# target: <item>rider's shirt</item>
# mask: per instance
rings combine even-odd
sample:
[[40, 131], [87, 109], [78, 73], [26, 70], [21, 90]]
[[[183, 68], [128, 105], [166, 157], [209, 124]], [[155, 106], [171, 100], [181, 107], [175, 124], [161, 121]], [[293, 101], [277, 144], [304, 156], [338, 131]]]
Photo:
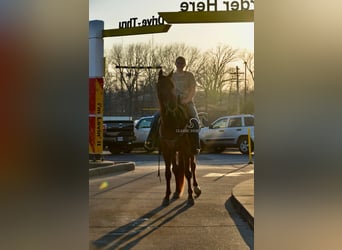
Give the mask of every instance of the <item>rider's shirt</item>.
[[179, 72], [175, 71], [177, 72], [173, 73], [172, 77], [175, 84], [176, 92], [177, 97], [178, 95], [182, 98], [188, 96], [190, 90], [196, 86], [196, 82], [194, 76], [191, 72], [187, 71]]

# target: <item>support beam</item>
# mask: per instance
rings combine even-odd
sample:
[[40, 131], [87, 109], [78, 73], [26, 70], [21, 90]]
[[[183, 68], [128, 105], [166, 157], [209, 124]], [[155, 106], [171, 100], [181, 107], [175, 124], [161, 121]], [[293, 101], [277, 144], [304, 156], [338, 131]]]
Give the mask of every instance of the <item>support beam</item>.
[[113, 29], [103, 30], [103, 37], [111, 37], [120, 36], [137, 35], [141, 34], [160, 33], [167, 32], [171, 26], [171, 25], [167, 24], [169, 25], [159, 25], [143, 26], [128, 28], [117, 29]]
[[161, 12], [157, 13], [169, 24], [184, 23], [214, 23], [237, 22], [254, 22], [254, 10], [239, 10], [234, 11], [212, 11], [190, 12]]

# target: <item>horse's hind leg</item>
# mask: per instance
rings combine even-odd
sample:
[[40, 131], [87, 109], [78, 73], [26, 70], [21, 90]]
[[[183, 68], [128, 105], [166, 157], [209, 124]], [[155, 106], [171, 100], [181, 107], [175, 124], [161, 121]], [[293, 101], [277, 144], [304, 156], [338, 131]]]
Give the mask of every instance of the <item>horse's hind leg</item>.
[[198, 197], [201, 195], [201, 190], [197, 182], [196, 175], [196, 167], [195, 156], [191, 156], [190, 160], [192, 176], [193, 177], [193, 181], [194, 191], [196, 195], [195, 197], [197, 198]]
[[172, 171], [174, 175], [175, 179], [175, 191], [173, 195], [172, 199], [178, 199], [180, 196], [180, 190], [181, 192], [179, 182], [179, 177], [178, 170], [179, 172], [178, 165], [173, 165], [172, 167]]
[[193, 191], [192, 189], [191, 180], [192, 174], [190, 170], [189, 166], [188, 162], [189, 163], [188, 159], [187, 159], [181, 164], [186, 164], [186, 165], [182, 167], [185, 167], [185, 175], [187, 180], [188, 186], [188, 205], [194, 205]]

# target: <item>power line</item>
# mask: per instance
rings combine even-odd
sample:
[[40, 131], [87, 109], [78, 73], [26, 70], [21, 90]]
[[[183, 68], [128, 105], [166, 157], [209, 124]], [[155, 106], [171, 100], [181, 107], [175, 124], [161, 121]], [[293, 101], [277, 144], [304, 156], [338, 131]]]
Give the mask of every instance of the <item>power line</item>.
[[118, 66], [117, 64], [116, 68], [120, 68], [131, 69], [160, 69], [163, 67], [161, 66]]

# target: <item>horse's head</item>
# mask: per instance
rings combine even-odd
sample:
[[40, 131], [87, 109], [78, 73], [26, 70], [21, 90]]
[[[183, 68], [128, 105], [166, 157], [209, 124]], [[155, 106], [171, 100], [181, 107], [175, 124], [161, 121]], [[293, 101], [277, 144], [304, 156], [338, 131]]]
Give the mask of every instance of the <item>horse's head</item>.
[[157, 84], [157, 90], [158, 98], [160, 106], [160, 111], [163, 124], [168, 124], [168, 129], [169, 127], [174, 135], [175, 131], [175, 128], [183, 128], [188, 121], [188, 115], [185, 107], [179, 103], [179, 100], [177, 99], [175, 87], [172, 77], [173, 71], [171, 71], [168, 75], [164, 75], [162, 70], [160, 70], [158, 79]]
[[175, 86], [172, 79], [173, 71], [172, 71], [167, 75], [166, 76], [164, 75], [162, 70], [160, 70], [157, 84], [157, 88], [158, 96], [160, 95], [162, 100], [165, 100], [165, 98], [168, 100], [174, 96], [175, 96]]
[[160, 70], [158, 79], [157, 84], [157, 91], [159, 102], [162, 109], [165, 105], [170, 105], [175, 106], [177, 101], [177, 99], [175, 91], [175, 86], [173, 82], [172, 77], [173, 71], [171, 71], [168, 75], [164, 75], [162, 70]]

